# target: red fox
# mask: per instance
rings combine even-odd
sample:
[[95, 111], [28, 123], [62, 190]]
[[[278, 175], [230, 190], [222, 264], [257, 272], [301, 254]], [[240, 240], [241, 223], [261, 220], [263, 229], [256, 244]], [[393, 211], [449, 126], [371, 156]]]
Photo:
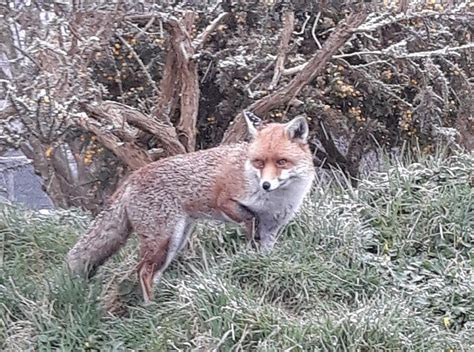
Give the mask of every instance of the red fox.
[[67, 261], [72, 274], [90, 277], [96, 269], [125, 243], [130, 233], [134, 232], [139, 236], [140, 250], [140, 260], [137, 271], [144, 300], [147, 304], [151, 300], [153, 282], [158, 282], [162, 274], [186, 243], [195, 221], [199, 219], [212, 219], [232, 222], [243, 225], [248, 241], [255, 236], [260, 242], [261, 251], [268, 252], [273, 248], [279, 230], [291, 220], [311, 187], [314, 176], [314, 168], [311, 153], [307, 143], [308, 125], [304, 117], [298, 117], [285, 124], [275, 123], [264, 125], [257, 116], [246, 111], [244, 115], [252, 140], [248, 143], [233, 144], [166, 158], [149, 164], [134, 172], [113, 195], [111, 204], [98, 215], [88, 231], [68, 253]]

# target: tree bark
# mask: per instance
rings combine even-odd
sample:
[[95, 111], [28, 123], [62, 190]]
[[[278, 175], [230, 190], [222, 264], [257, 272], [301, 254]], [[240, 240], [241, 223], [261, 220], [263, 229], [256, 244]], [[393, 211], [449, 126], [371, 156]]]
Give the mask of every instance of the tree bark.
[[106, 101], [97, 106], [88, 104], [83, 106], [84, 110], [96, 118], [103, 121], [111, 120], [115, 128], [114, 131], [119, 133], [124, 140], [133, 141], [137, 140], [138, 132], [146, 132], [156, 137], [165, 150], [168, 156], [183, 153], [186, 151], [184, 147], [179, 141], [175, 130], [171, 123], [166, 121], [161, 121], [151, 116], [145, 115], [138, 110], [127, 105], [111, 101]]
[[68, 208], [68, 194], [64, 192], [61, 187], [61, 183], [57, 176], [51, 161], [47, 157], [47, 150], [43, 144], [35, 137], [31, 137], [29, 140], [30, 144], [22, 143], [20, 146], [21, 151], [26, 155], [26, 157], [32, 160], [36, 171], [39, 173], [43, 180], [47, 180], [44, 186], [45, 188], [45, 192], [49, 195], [55, 206], [63, 208]]
[[[175, 19], [168, 20], [172, 37], [171, 41], [174, 53], [176, 54], [176, 70], [180, 75], [181, 79], [180, 102], [180, 118], [176, 127], [180, 141], [184, 146], [187, 152], [195, 151], [196, 133], [196, 125], [199, 103], [199, 98], [200, 94], [197, 67], [193, 57], [195, 53], [189, 34], [186, 29], [185, 24]], [[185, 16], [185, 22], [192, 22], [191, 18]]]
[[109, 130], [105, 129], [100, 122], [93, 119], [84, 114], [78, 121], [79, 125], [86, 130], [91, 132], [96, 135], [98, 140], [107, 148], [113, 152], [130, 170], [135, 170], [153, 161], [149, 154], [144, 149], [139, 147], [132, 141], [124, 141]]
[[172, 47], [171, 40], [168, 43], [168, 50], [165, 62], [164, 72], [160, 87], [160, 93], [156, 102], [156, 105], [152, 112], [152, 116], [158, 120], [165, 122], [171, 125], [171, 119], [175, 112], [178, 102], [178, 93], [180, 90], [180, 82], [176, 64], [176, 55]]

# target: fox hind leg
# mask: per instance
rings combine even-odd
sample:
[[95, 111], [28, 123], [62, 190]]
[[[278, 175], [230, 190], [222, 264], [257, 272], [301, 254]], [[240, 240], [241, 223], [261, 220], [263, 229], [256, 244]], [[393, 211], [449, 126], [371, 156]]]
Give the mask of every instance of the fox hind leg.
[[168, 234], [167, 236], [140, 236], [141, 247], [140, 252], [141, 260], [138, 267], [138, 276], [143, 296], [145, 303], [149, 303], [152, 299], [153, 287], [153, 283], [158, 283], [163, 273], [167, 268], [175, 257], [179, 250], [182, 248], [188, 234], [190, 226], [188, 226], [189, 220], [185, 218], [179, 218], [171, 222], [168, 218], [166, 229], [162, 230]]
[[174, 259], [179, 252], [183, 249], [187, 242], [189, 236], [193, 229], [193, 223], [189, 219], [185, 218], [179, 220], [176, 224], [172, 237], [169, 244], [167, 256], [164, 265], [156, 272], [153, 280], [156, 285], [160, 282], [162, 274]]
[[194, 224], [192, 221], [188, 220], [187, 219], [181, 243], [178, 249], [178, 253], [182, 251], [189, 239], [190, 235], [194, 229]]
[[144, 237], [140, 237], [140, 255], [141, 259], [137, 267], [138, 277], [142, 293], [145, 303], [149, 303], [152, 296], [152, 283], [155, 272], [161, 268], [166, 261], [169, 244], [169, 238], [159, 237], [152, 239]]

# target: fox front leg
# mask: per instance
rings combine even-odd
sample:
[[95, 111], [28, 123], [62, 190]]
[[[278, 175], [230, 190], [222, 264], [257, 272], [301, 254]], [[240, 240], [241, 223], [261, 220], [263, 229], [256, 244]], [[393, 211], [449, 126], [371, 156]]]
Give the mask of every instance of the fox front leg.
[[241, 204], [239, 204], [240, 214], [242, 215], [243, 221], [243, 225], [247, 242], [251, 243], [255, 240], [259, 240], [258, 236], [258, 232], [257, 230], [259, 221], [255, 214], [247, 207]]
[[218, 204], [221, 210], [230, 220], [243, 226], [247, 242], [251, 242], [254, 238], [255, 231], [257, 220], [255, 214], [252, 210], [238, 201], [233, 199], [228, 199]]
[[257, 229], [257, 234], [254, 236], [260, 240], [260, 249], [263, 253], [267, 254], [272, 250], [277, 239], [278, 234], [283, 225], [281, 223], [270, 217], [261, 217], [258, 222]]

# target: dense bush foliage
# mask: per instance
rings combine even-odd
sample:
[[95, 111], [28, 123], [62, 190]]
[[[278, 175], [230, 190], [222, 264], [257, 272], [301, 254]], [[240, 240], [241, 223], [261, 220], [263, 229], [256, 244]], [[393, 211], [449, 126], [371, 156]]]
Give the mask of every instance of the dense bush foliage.
[[[1, 8], [2, 56], [9, 59], [0, 70], [0, 92], [5, 98], [0, 117], [1, 145], [20, 147], [32, 160], [55, 204], [63, 207], [76, 206], [98, 211], [124, 174], [161, 157], [218, 145], [226, 133], [236, 132], [242, 109], [253, 108], [265, 118], [281, 121], [303, 113], [311, 122], [315, 163], [340, 168], [356, 178], [364, 152], [376, 146], [391, 150], [408, 142], [421, 146], [425, 153], [432, 153], [439, 141], [456, 140], [469, 150], [474, 147], [471, 88], [473, 6], [466, 1], [400, 1], [352, 3], [345, 1], [284, 1], [161, 2], [147, 1], [96, 2], [80, 1], [53, 3], [39, 1], [11, 3]], [[360, 21], [352, 21], [342, 41], [333, 40], [350, 17], [351, 12], [363, 15]], [[322, 64], [315, 77], [299, 76], [312, 59]], [[271, 100], [271, 104], [255, 107], [264, 100]], [[324, 52], [335, 52], [326, 58]]]

